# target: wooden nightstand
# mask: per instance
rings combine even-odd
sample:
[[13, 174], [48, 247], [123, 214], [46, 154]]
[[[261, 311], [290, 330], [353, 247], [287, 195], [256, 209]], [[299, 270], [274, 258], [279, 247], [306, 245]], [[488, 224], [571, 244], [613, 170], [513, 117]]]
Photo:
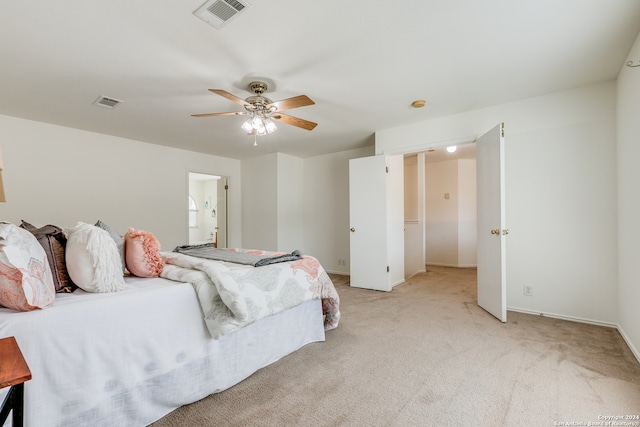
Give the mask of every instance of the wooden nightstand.
[[9, 414], [13, 409], [13, 415], [12, 422], [14, 427], [23, 427], [24, 383], [32, 378], [31, 373], [14, 337], [0, 339], [0, 388], [10, 387], [9, 391], [4, 400], [0, 409], [0, 425], [3, 425]]

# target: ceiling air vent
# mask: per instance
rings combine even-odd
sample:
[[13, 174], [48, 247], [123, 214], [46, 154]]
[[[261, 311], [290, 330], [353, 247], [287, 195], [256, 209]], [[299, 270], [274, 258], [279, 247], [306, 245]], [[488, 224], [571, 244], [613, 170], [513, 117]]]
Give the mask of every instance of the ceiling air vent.
[[246, 0], [209, 0], [194, 12], [195, 15], [212, 26], [218, 29], [221, 28], [251, 5]]
[[111, 109], [118, 105], [118, 104], [122, 102], [123, 101], [119, 100], [109, 97], [103, 96], [99, 96], [93, 103], [94, 105], [102, 107]]

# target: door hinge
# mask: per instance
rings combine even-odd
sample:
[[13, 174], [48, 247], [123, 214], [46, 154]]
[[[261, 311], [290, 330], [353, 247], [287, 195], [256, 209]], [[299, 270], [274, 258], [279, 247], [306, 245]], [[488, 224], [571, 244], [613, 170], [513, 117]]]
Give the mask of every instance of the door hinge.
[[228, 190], [229, 186], [228, 188], [228, 184], [225, 184], [225, 185], [224, 189], [227, 190]]
[[389, 173], [389, 168], [390, 167], [386, 166], [386, 173]]
[[501, 123], [501, 136], [503, 139], [505, 135], [504, 132], [504, 123]]
[[387, 272], [391, 271], [390, 270], [389, 266], [386, 267]]

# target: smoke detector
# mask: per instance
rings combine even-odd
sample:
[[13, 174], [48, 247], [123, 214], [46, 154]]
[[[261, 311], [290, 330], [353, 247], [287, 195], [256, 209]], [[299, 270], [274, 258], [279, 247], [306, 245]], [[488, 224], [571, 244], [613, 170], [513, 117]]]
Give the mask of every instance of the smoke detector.
[[252, 5], [245, 0], [208, 0], [199, 8], [195, 11], [193, 13], [199, 18], [215, 28], [219, 29], [235, 18], [247, 8]]

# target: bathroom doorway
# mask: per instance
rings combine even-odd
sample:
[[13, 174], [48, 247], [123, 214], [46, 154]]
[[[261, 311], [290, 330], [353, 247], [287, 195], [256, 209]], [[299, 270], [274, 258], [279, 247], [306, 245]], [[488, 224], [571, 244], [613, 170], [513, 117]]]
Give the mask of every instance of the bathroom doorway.
[[208, 243], [213, 243], [215, 247], [222, 248], [227, 247], [228, 238], [227, 215], [227, 205], [228, 177], [219, 175], [195, 172], [189, 172], [188, 177], [188, 243], [192, 245]]

